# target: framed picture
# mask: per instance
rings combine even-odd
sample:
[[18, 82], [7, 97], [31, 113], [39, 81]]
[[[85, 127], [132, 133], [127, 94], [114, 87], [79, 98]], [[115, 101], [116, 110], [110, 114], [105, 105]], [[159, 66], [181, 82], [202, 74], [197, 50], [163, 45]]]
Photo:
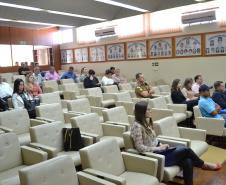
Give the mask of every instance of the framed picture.
[[93, 62], [101, 61], [105, 61], [105, 46], [97, 46], [93, 47], [90, 47], [89, 49], [90, 61]]
[[201, 35], [196, 35], [192, 36], [188, 36], [176, 37], [175, 40], [175, 52], [176, 56], [180, 57], [187, 56], [201, 56], [202, 52], [201, 43]]
[[61, 50], [61, 63], [73, 63], [73, 50]]
[[137, 41], [133, 42], [128, 42], [127, 45], [127, 59], [143, 59], [147, 58], [147, 45], [146, 41]]
[[222, 33], [218, 33], [206, 34], [205, 37], [205, 54], [208, 55], [222, 55], [226, 54], [226, 32], [220, 32]]
[[110, 61], [124, 60], [125, 59], [124, 48], [124, 44], [122, 43], [118, 43], [120, 44], [115, 44], [107, 45], [107, 60]]
[[77, 62], [88, 62], [88, 48], [76, 48], [78, 49], [74, 49], [74, 54], [76, 63]]
[[172, 54], [172, 38], [163, 38], [161, 39], [153, 39], [149, 40], [149, 57], [152, 58], [165, 58], [174, 56]]

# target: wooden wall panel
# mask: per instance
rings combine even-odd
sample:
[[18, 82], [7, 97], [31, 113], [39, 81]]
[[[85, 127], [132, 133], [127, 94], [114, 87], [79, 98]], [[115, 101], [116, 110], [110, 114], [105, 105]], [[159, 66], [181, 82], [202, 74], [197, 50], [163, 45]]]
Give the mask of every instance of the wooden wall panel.
[[10, 28], [8, 27], [0, 27], [0, 44], [10, 44]]
[[10, 29], [11, 43], [12, 44], [21, 44], [32, 45], [33, 43], [33, 31], [32, 29], [28, 29], [18, 28], [11, 27]]

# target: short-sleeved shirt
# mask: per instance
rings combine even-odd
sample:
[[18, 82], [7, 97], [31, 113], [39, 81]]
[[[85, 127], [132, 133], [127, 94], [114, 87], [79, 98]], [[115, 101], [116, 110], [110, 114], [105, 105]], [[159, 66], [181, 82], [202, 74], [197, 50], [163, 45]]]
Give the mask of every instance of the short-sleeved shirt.
[[192, 86], [192, 91], [197, 94], [199, 93], [199, 89], [200, 85], [196, 83], [195, 82]]
[[138, 97], [142, 97], [141, 93], [145, 91], [150, 91], [150, 86], [146, 83], [142, 84], [140, 84], [136, 86], [135, 91], [135, 92]]
[[222, 116], [218, 114], [216, 115], [212, 115], [211, 113], [216, 110], [216, 105], [214, 101], [213, 102], [212, 98], [208, 97], [209, 98], [201, 97], [200, 98], [198, 105], [200, 110], [203, 117], [217, 118], [221, 119], [222, 117]]

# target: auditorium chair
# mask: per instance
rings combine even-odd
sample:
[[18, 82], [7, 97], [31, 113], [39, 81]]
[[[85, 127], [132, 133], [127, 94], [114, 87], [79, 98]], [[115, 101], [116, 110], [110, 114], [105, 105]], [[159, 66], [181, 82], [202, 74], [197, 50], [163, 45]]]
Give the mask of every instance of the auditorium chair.
[[63, 93], [59, 91], [58, 82], [55, 80], [50, 80], [48, 81], [44, 81], [43, 84], [43, 93], [46, 93], [59, 92], [60, 94]]
[[72, 79], [61, 79], [60, 82], [60, 84], [66, 84], [70, 83], [74, 83], [76, 82]]
[[157, 173], [158, 163], [157, 159], [155, 159], [148, 157], [125, 152], [120, 152], [120, 149], [116, 141], [112, 139], [99, 142], [92, 145], [84, 148], [80, 150], [80, 154], [83, 168], [85, 173], [96, 176], [117, 184], [118, 185], [159, 185], [159, 181], [156, 177]]
[[154, 129], [158, 137], [166, 138], [175, 140], [187, 142], [187, 147], [189, 147], [199, 156], [200, 156], [206, 152], [208, 148], [208, 144], [205, 142], [206, 138], [206, 130], [187, 128], [183, 127], [179, 127], [178, 128], [177, 123], [174, 117], [167, 117], [154, 122]]
[[120, 91], [123, 92], [124, 91], [128, 91], [133, 99], [134, 98], [136, 97], [135, 91], [130, 83], [120, 83], [118, 86]]
[[62, 121], [60, 122], [65, 123], [66, 127], [71, 127], [70, 120], [70, 118], [76, 116], [80, 115], [73, 112], [63, 112], [63, 111], [60, 104], [58, 103], [52, 103], [54, 104], [49, 104], [37, 106], [36, 109], [37, 118], [35, 119], [43, 120], [47, 122]]
[[[81, 163], [80, 156], [78, 151], [64, 151], [63, 144], [63, 138], [62, 129], [66, 126], [61, 122], [54, 122], [52, 123], [40, 125], [33, 127], [30, 128], [31, 143], [30, 145], [31, 147], [38, 148], [48, 153], [48, 159], [53, 158], [57, 156], [66, 155], [70, 156], [73, 159], [75, 166], [79, 166]], [[82, 138], [85, 146], [87, 146], [93, 143], [93, 141], [92, 137], [82, 135]]]
[[16, 133], [19, 141], [20, 145], [26, 145], [30, 143], [29, 127], [33, 126], [46, 123], [48, 123], [42, 120], [32, 119], [30, 119], [28, 113], [26, 109], [13, 109], [13, 110], [2, 112], [0, 112], [0, 130], [2, 130], [6, 132], [12, 132]]
[[207, 134], [207, 135], [220, 136], [226, 136], [226, 128], [224, 127], [225, 121], [222, 117], [222, 119], [218, 119], [214, 118], [203, 117], [198, 106], [194, 106], [196, 107], [193, 107], [195, 118], [195, 124], [198, 129], [201, 129], [206, 130]]
[[25, 82], [23, 83], [26, 83], [26, 79], [25, 75], [14, 75], [13, 74], [12, 79], [13, 84], [15, 80], [17, 79], [21, 79]]
[[121, 125], [108, 124], [100, 122], [99, 116], [95, 113], [91, 113], [89, 114], [83, 115], [76, 117], [71, 118], [71, 121], [72, 127], [79, 128], [82, 134], [85, 135], [93, 137], [95, 142], [96, 142], [112, 138], [116, 140], [120, 148], [124, 148], [123, 136], [123, 132], [127, 131], [126, 130], [126, 127]]
[[40, 99], [41, 105], [48, 104], [57, 103], [61, 104], [62, 108], [63, 111], [66, 112], [67, 112], [67, 100], [61, 99], [60, 97], [60, 93], [58, 92], [50, 92], [52, 93], [47, 93], [41, 94], [39, 95]]
[[12, 73], [1, 73], [1, 75], [5, 82], [10, 83], [8, 84], [12, 84], [13, 80], [13, 75], [16, 75]]
[[149, 102], [152, 114], [152, 119], [153, 121], [158, 120], [164, 118], [168, 116], [172, 116], [176, 119], [177, 123], [179, 123], [186, 120], [187, 119], [187, 115], [186, 110], [187, 112], [187, 108], [185, 105], [181, 104], [167, 104], [165, 97], [157, 97], [159, 98], [150, 99]]
[[107, 108], [97, 107], [91, 106], [88, 99], [86, 98], [82, 98], [80, 99], [67, 101], [67, 107], [69, 112], [73, 112], [77, 114], [81, 114], [82, 115], [90, 113], [97, 113], [99, 116], [100, 121], [103, 122], [103, 115], [102, 110], [104, 110]]
[[171, 91], [170, 86], [168, 85], [160, 85], [158, 86], [160, 91], [160, 92], [165, 93], [169, 93], [170, 95]]
[[43, 151], [26, 146], [21, 146], [15, 133], [6, 133], [4, 134], [0, 134], [0, 184], [3, 185], [19, 185], [20, 183], [18, 174], [18, 170], [19, 170], [29, 165], [31, 165], [47, 160], [47, 153]]
[[154, 91], [154, 95], [157, 96], [158, 95], [159, 96], [164, 95], [168, 95], [171, 93], [167, 92], [161, 92], [158, 86], [152, 86], [152, 88]]
[[[136, 97], [135, 91], [133, 90], [132, 89], [131, 84], [127, 83], [128, 84], [119, 84], [119, 87], [115, 86], [117, 85], [113, 85], [103, 86], [102, 88], [104, 92], [104, 93], [113, 94], [124, 92], [126, 91], [129, 92], [131, 97], [134, 98]], [[130, 89], [128, 90], [120, 90], [118, 89], [122, 88], [124, 87], [126, 89]]]
[[88, 98], [90, 102], [91, 106], [100, 107], [110, 107], [115, 106], [115, 102], [113, 98], [112, 100], [112, 95], [110, 95], [106, 93], [102, 93], [101, 88], [99, 87], [95, 87], [97, 88], [91, 88], [83, 89], [81, 90], [82, 94], [86, 95]]
[[129, 115], [128, 115], [124, 107], [122, 106], [118, 106], [120, 107], [115, 107], [110, 109], [102, 110], [105, 123], [120, 125], [123, 125], [127, 127], [127, 129], [129, 128], [131, 124], [133, 124], [135, 118], [133, 117], [135, 116]]
[[67, 100], [72, 100], [81, 98], [85, 98], [86, 97], [85, 95], [81, 95], [80, 90], [77, 83], [68, 83], [60, 85], [59, 84], [59, 89], [62, 91], [64, 99]]
[[[154, 158], [158, 160], [158, 166], [157, 177], [159, 180], [160, 181], [168, 182], [173, 180], [175, 176], [177, 176], [180, 171], [181, 171], [180, 167], [175, 165], [176, 166], [165, 167], [165, 156], [151, 152], [144, 152], [140, 153], [140, 152], [136, 150], [133, 139], [131, 136], [129, 131], [124, 133], [123, 132], [123, 137], [126, 151], [131, 153], [138, 154], [149, 157]], [[157, 138], [159, 139], [157, 140], [163, 144], [168, 144], [172, 147], [181, 146], [186, 146], [187, 144], [186, 142], [173, 140], [161, 138]]]
[[100, 178], [93, 176], [83, 172], [78, 172], [74, 169], [73, 162], [71, 158], [67, 156], [60, 156], [49, 160], [32, 166], [26, 167], [20, 170], [19, 171], [20, 184], [23, 185], [116, 185]]

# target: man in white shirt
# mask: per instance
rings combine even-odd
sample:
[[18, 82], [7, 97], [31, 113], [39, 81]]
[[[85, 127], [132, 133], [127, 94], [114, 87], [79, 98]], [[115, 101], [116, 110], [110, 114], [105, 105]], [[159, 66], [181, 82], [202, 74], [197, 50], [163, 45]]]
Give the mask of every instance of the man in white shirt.
[[8, 110], [8, 104], [7, 99], [8, 101], [9, 97], [10, 99], [13, 93], [13, 91], [9, 84], [5, 82], [3, 82], [3, 79], [1, 75], [0, 78], [0, 107], [2, 111], [4, 111]]
[[192, 86], [192, 90], [195, 94], [197, 97], [199, 94], [199, 88], [203, 83], [203, 79], [202, 75], [196, 75], [194, 79], [195, 82]]
[[110, 69], [107, 69], [105, 72], [105, 76], [103, 76], [102, 80], [102, 84], [103, 86], [112, 85], [114, 84], [114, 80], [112, 78], [112, 73]]

